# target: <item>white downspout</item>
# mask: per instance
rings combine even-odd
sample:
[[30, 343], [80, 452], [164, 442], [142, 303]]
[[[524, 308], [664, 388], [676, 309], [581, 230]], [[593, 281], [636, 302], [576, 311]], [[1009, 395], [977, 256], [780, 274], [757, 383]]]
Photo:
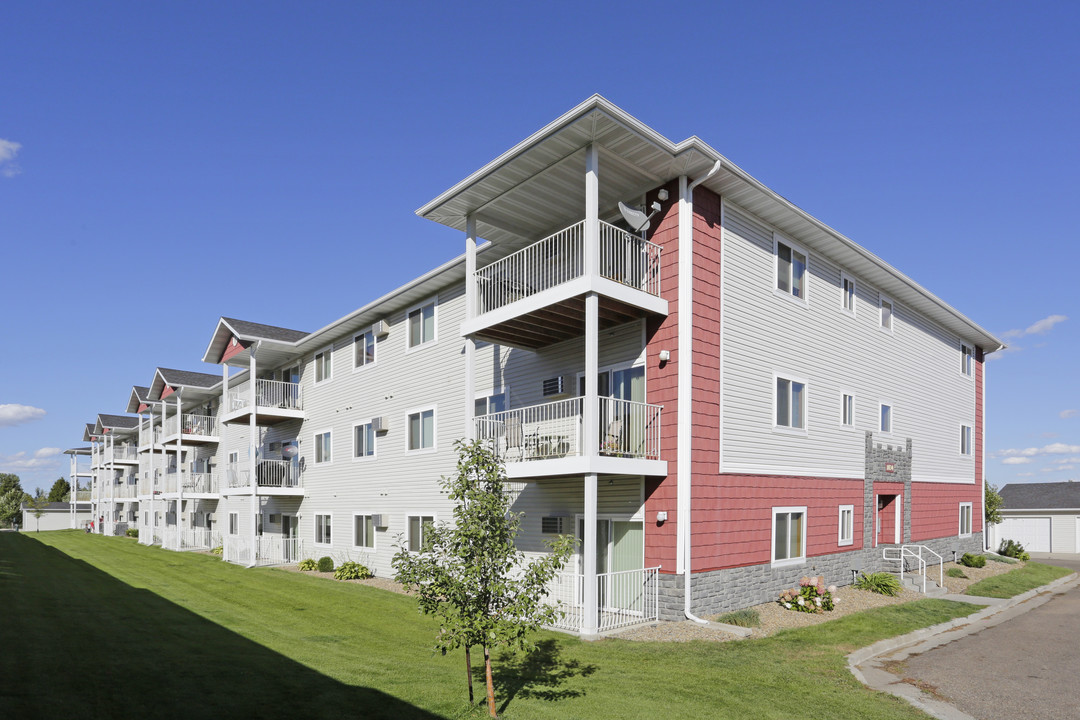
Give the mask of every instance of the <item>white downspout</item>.
[[679, 177], [680, 192], [678, 223], [679, 231], [679, 315], [678, 320], [679, 342], [679, 358], [677, 378], [678, 396], [677, 458], [678, 528], [682, 535], [680, 546], [683, 555], [684, 591], [684, 614], [687, 619], [703, 625], [709, 622], [692, 614], [691, 575], [692, 557], [691, 502], [692, 474], [692, 406], [693, 288], [693, 192], [696, 187], [720, 170], [722, 163], [718, 159], [707, 174], [687, 185], [687, 176]]

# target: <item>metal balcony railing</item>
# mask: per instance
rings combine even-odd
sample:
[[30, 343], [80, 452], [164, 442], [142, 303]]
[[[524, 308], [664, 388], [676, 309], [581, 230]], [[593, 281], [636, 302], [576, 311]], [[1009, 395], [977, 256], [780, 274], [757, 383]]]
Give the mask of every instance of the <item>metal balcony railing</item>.
[[[289, 460], [261, 460], [256, 463], [255, 474], [258, 487], [277, 488], [294, 488], [302, 486], [302, 471], [299, 465]], [[226, 472], [228, 480], [228, 488], [244, 488], [252, 486], [250, 469], [230, 465]]]
[[[257, 379], [255, 387], [255, 400], [257, 407], [297, 410], [303, 410], [300, 383], [270, 380]], [[250, 381], [244, 381], [234, 388], [230, 388], [227, 395], [229, 412], [234, 412], [248, 408], [251, 400]]]
[[190, 435], [216, 437], [218, 433], [218, 419], [213, 416], [190, 414], [181, 414], [179, 421], [176, 416], [168, 417], [165, 422], [164, 435], [170, 437], [177, 434], [177, 428], [182, 426], [183, 434]]

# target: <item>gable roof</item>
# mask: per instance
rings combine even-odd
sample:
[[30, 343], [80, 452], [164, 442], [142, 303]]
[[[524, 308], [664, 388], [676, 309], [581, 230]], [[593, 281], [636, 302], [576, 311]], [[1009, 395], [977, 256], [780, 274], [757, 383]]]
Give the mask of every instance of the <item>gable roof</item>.
[[1057, 482], [1055, 483], [1022, 483], [1005, 485], [999, 492], [1004, 502], [1003, 507], [1009, 510], [1036, 509], [1080, 509], [1080, 483], [1072, 482]]
[[166, 388], [179, 388], [192, 389], [198, 391], [209, 391], [221, 384], [222, 378], [220, 374], [214, 374], [165, 368], [157, 368], [148, 394], [151, 399], [160, 400]]
[[139, 421], [138, 417], [120, 415], [104, 414], [98, 414], [98, 423], [94, 426], [97, 434], [99, 434], [106, 429], [115, 431], [122, 430], [132, 430], [138, 427]]
[[271, 346], [284, 349], [293, 347], [309, 334], [308, 332], [239, 320], [233, 318], [221, 317], [202, 358], [203, 362], [219, 364], [233, 337], [244, 345], [244, 352], [237, 354], [236, 358], [248, 357], [246, 350], [249, 345], [256, 342], [265, 342]]
[[88, 442], [92, 441], [94, 436], [98, 434], [96, 430], [96, 423], [86, 423], [85, 425], [84, 434], [83, 438], [84, 442]]
[[150, 388], [142, 386], [133, 386], [132, 391], [129, 397], [129, 402], [125, 412], [132, 413], [139, 413], [140, 407], [148, 403], [150, 399]]

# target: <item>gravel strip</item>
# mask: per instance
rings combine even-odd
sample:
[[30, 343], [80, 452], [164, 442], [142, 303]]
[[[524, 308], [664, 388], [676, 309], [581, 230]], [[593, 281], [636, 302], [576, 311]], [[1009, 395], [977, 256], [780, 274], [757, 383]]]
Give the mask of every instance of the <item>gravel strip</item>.
[[[342, 582], [361, 584], [401, 594], [408, 594], [402, 585], [388, 578], [376, 577], [371, 578], [352, 580], [337, 581]], [[292, 572], [302, 572], [307, 575], [331, 580], [335, 580], [333, 572], [306, 571], [300, 571], [297, 565], [285, 565], [281, 566], [276, 566], [275, 569]]]

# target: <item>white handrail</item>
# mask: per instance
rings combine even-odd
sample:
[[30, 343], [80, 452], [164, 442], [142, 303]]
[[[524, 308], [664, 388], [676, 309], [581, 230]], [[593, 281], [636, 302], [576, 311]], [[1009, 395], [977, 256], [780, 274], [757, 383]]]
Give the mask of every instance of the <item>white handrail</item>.
[[905, 562], [905, 557], [912, 557], [917, 561], [922, 580], [922, 593], [926, 594], [926, 583], [928, 562], [923, 557], [923, 551], [938, 558], [939, 574], [939, 587], [944, 588], [943, 577], [943, 557], [925, 545], [902, 545], [898, 549], [900, 554], [894, 557], [889, 557], [889, 551], [897, 548], [883, 548], [883, 559], [887, 561], [900, 561], [900, 579], [904, 580]]

